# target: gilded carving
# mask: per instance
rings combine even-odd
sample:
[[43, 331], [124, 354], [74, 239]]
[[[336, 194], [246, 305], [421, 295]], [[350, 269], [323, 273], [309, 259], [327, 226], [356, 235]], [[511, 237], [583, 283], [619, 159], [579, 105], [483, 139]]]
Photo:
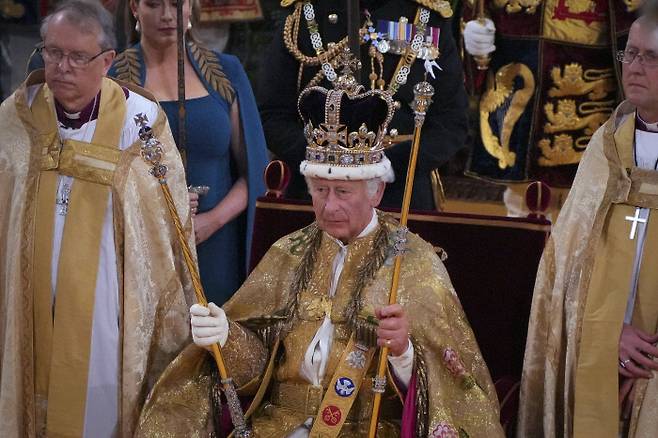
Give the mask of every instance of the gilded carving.
[[561, 67], [557, 66], [552, 68], [551, 75], [554, 85], [549, 91], [549, 96], [556, 97], [575, 95], [579, 96], [587, 94], [590, 99], [595, 100], [603, 99], [611, 92], [615, 90], [615, 86], [614, 73], [612, 68], [604, 69], [589, 69], [583, 72], [583, 67], [577, 63], [566, 64], [563, 72]]
[[[561, 131], [565, 131], [584, 130], [584, 133], [591, 136], [608, 118], [612, 110], [612, 107], [601, 107], [599, 111], [593, 110], [587, 110], [589, 102], [585, 102], [585, 112], [582, 105], [577, 107], [575, 100], [569, 99], [559, 99], [557, 105], [557, 112], [554, 108], [554, 104], [549, 102], [544, 106], [546, 117], [548, 120], [544, 127], [544, 133], [555, 133]], [[583, 117], [579, 114], [585, 114]]]
[[542, 0], [494, 0], [494, 6], [497, 8], [502, 8], [504, 7], [507, 13], [517, 13], [522, 11], [528, 14], [534, 14], [541, 3]]
[[[516, 154], [509, 149], [511, 136], [515, 125], [525, 109], [535, 90], [535, 81], [532, 72], [526, 65], [519, 63], [512, 63], [504, 66], [496, 72], [495, 80], [490, 77], [487, 89], [484, 93], [480, 102], [480, 126], [482, 141], [488, 153], [498, 160], [498, 166], [502, 169], [514, 166], [516, 159]], [[489, 121], [489, 115], [495, 112], [498, 119], [502, 119], [502, 125], [499, 129], [499, 137], [495, 135]], [[518, 89], [514, 89], [515, 81], [517, 77], [522, 79], [523, 85]]]

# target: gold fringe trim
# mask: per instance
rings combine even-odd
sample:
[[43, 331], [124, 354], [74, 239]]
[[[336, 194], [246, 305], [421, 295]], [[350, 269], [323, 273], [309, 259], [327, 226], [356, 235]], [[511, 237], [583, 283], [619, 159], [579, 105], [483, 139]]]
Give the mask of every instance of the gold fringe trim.
[[351, 301], [346, 310], [346, 317], [349, 324], [352, 329], [356, 329], [356, 324], [358, 316], [361, 310], [361, 294], [366, 285], [372, 280], [387, 258], [391, 244], [387, 231], [383, 223], [384, 217], [380, 216], [380, 225], [374, 240], [372, 249], [368, 256], [367, 262], [358, 270], [354, 293]]
[[423, 352], [423, 348], [412, 336], [411, 341], [414, 348], [414, 364], [417, 381], [416, 396], [416, 436], [421, 437], [428, 436], [429, 424], [428, 408], [429, 406], [429, 388], [427, 374], [427, 367]]

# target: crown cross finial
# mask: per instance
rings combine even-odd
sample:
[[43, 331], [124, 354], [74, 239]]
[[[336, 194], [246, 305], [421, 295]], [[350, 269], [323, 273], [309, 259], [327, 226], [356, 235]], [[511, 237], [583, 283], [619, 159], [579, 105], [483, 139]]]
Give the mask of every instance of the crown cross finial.
[[332, 144], [337, 145], [344, 148], [347, 147], [347, 137], [346, 126], [341, 124], [333, 125], [322, 123], [313, 133], [315, 144], [325, 147]]
[[361, 61], [354, 55], [350, 51], [349, 47], [345, 47], [343, 51], [337, 56], [339, 64], [342, 66], [342, 74], [353, 74], [361, 68]]
[[361, 61], [353, 55], [351, 53], [347, 46], [336, 58], [337, 65], [342, 66], [342, 71], [334, 85], [335, 89], [344, 91], [350, 95], [355, 95], [362, 91], [363, 86], [357, 82], [354, 73], [361, 68]]

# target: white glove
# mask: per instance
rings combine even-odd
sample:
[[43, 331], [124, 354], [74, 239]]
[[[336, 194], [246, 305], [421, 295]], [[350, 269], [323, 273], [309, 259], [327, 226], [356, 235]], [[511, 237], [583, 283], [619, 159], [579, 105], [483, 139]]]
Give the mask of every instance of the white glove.
[[484, 20], [485, 24], [484, 25], [478, 20], [472, 20], [466, 23], [463, 35], [464, 35], [464, 42], [466, 51], [473, 56], [483, 56], [495, 51], [495, 47], [494, 43], [495, 39], [495, 26], [492, 20], [485, 18]]
[[223, 347], [228, 337], [229, 327], [228, 321], [224, 311], [212, 302], [206, 307], [199, 304], [195, 304], [190, 307], [191, 325], [193, 340], [196, 345], [200, 347], [207, 348], [214, 344], [218, 343]]

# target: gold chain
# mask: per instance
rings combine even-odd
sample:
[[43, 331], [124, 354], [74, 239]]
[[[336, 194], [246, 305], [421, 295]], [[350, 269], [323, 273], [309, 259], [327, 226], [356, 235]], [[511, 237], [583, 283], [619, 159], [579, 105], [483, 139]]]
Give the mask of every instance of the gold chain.
[[284, 43], [289, 51], [297, 61], [306, 66], [314, 66], [321, 65], [325, 59], [330, 60], [339, 54], [347, 45], [348, 41], [347, 37], [343, 38], [340, 42], [334, 44], [319, 56], [312, 57], [303, 54], [297, 45], [299, 26], [303, 4], [302, 2], [295, 4], [295, 11], [286, 18], [283, 35]]

